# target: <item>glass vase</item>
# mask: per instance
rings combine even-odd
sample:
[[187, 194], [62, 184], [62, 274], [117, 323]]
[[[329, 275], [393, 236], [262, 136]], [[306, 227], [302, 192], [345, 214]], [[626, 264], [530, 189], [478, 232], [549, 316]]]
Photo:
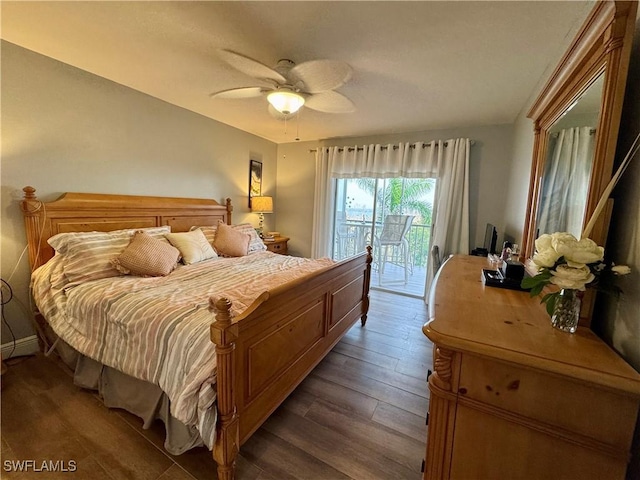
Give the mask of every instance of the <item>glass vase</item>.
[[552, 326], [565, 332], [573, 333], [576, 331], [578, 324], [580, 312], [581, 302], [576, 290], [570, 289], [562, 289], [556, 300], [553, 313], [551, 320]]

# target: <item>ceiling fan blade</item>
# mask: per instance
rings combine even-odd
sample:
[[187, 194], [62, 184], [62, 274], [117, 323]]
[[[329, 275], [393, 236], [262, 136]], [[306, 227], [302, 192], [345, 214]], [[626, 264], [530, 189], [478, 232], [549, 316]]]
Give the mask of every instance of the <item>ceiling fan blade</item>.
[[306, 98], [305, 106], [311, 109], [327, 113], [352, 113], [356, 108], [352, 101], [343, 95], [333, 91], [328, 91], [311, 95]]
[[343, 85], [351, 78], [352, 70], [350, 66], [344, 62], [329, 60], [312, 60], [297, 65], [290, 70], [290, 76], [295, 80], [304, 82], [306, 93], [319, 93], [335, 89]]
[[240, 99], [256, 97], [261, 96], [265, 89], [261, 87], [243, 87], [241, 88], [234, 88], [212, 93], [210, 95], [211, 98], [236, 99]]
[[224, 61], [236, 69], [252, 77], [260, 79], [266, 79], [273, 80], [279, 83], [286, 83], [286, 78], [273, 69], [253, 59], [232, 51], [223, 49], [219, 51], [219, 54]]

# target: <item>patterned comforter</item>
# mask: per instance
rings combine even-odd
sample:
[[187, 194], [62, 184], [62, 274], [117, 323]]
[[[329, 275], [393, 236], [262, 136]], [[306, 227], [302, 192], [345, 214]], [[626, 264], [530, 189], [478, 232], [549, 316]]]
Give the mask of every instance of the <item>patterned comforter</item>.
[[210, 341], [209, 327], [215, 317], [208, 310], [209, 298], [228, 297], [232, 302], [232, 316], [240, 313], [264, 291], [331, 265], [331, 259], [314, 260], [278, 255], [268, 252], [261, 252], [238, 258], [220, 258], [180, 267], [166, 277], [150, 277], [122, 276], [97, 280], [69, 287], [63, 274], [61, 256], [56, 256], [32, 274], [32, 288], [37, 306], [58, 336], [82, 354], [134, 377], [156, 384], [169, 396], [173, 416], [187, 425], [197, 427], [206, 445], [211, 449], [215, 440], [215, 376], [216, 368], [215, 345]]

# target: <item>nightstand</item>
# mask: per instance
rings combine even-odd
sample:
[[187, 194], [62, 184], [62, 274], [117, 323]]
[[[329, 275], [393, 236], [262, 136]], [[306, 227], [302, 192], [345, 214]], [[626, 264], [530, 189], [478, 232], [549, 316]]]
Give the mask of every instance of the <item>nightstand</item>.
[[272, 241], [264, 241], [265, 245], [267, 246], [267, 250], [271, 252], [285, 255], [288, 254], [288, 243], [289, 237], [278, 236]]

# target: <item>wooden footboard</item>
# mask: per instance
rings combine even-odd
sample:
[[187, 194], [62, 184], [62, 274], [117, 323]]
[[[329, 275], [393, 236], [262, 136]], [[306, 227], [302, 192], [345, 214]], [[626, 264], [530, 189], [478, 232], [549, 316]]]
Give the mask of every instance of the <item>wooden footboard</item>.
[[364, 327], [369, 306], [369, 288], [372, 256], [371, 247], [367, 247], [367, 253], [342, 261], [331, 267], [264, 293], [242, 314], [231, 320], [229, 313], [231, 305], [225, 298], [211, 303], [210, 309], [216, 313], [216, 320], [211, 327], [211, 339], [217, 346], [217, 394], [218, 422], [216, 443], [213, 454], [218, 466], [218, 479], [230, 480], [234, 478], [236, 458], [239, 448], [323, 358], [355, 322], [359, 317]]

